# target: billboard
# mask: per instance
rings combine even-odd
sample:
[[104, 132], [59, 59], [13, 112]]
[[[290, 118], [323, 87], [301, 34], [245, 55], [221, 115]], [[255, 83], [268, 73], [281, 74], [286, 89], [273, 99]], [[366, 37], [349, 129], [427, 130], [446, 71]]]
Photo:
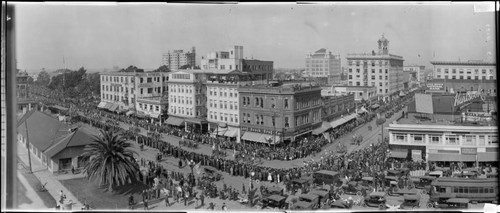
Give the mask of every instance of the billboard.
[[437, 83], [428, 83], [426, 84], [427, 88], [427, 90], [432, 91], [443, 91], [445, 90], [444, 83], [440, 82], [442, 83], [435, 82]]
[[415, 111], [418, 113], [422, 113], [433, 114], [433, 102], [432, 95], [430, 94], [415, 94]]

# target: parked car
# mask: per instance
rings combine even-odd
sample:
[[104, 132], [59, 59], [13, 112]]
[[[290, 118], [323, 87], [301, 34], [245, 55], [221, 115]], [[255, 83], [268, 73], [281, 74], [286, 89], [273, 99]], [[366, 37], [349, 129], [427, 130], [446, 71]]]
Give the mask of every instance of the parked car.
[[344, 201], [341, 199], [340, 199], [336, 201], [331, 203], [330, 206], [331, 208], [342, 209], [350, 209], [352, 207], [348, 202]]
[[275, 209], [276, 208], [280, 209], [284, 209], [284, 208], [286, 204], [286, 197], [285, 197], [278, 195], [274, 195], [274, 194], [272, 195], [267, 197], [263, 199], [263, 208], [265, 208], [267, 207]]
[[400, 205], [400, 209], [409, 209], [418, 208], [420, 205], [420, 196], [418, 195], [406, 195], [405, 194], [403, 203]]
[[372, 192], [372, 193], [366, 196], [364, 200], [364, 205], [371, 207], [377, 207], [381, 210], [387, 209], [386, 208], [386, 197], [385, 199], [386, 193], [384, 192]]
[[294, 206], [294, 210], [316, 210], [319, 206], [319, 196], [314, 194], [304, 194], [299, 196], [299, 200]]
[[470, 200], [465, 198], [452, 198], [447, 200], [443, 203], [438, 205], [437, 208], [444, 209], [468, 209]]
[[357, 183], [359, 182], [356, 182], [352, 181], [347, 184], [342, 186], [342, 189], [340, 190], [340, 194], [349, 194], [361, 196], [367, 193], [365, 187], [362, 186]]

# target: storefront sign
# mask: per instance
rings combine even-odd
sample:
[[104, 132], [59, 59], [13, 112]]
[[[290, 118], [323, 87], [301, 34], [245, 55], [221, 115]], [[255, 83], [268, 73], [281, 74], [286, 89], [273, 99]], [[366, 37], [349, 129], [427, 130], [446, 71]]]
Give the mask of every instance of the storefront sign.
[[472, 122], [487, 121], [491, 121], [492, 117], [491, 114], [484, 112], [463, 112], [462, 115], [463, 121]]
[[442, 83], [427, 83], [427, 86], [428, 90], [438, 91], [440, 90], [444, 90], [444, 84]]
[[485, 101], [485, 97], [482, 94], [477, 91], [469, 91], [465, 93], [456, 93], [454, 105], [455, 107], [471, 101], [477, 98], [482, 98], [480, 99], [484, 102]]
[[461, 154], [467, 154], [476, 155], [477, 153], [477, 148], [461, 148]]
[[422, 150], [411, 150], [412, 156], [412, 160], [417, 162], [422, 161]]

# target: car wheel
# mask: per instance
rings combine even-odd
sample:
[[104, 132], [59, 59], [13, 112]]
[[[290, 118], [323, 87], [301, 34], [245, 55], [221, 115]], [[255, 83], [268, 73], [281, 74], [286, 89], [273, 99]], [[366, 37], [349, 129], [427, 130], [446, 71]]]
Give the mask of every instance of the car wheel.
[[427, 206], [427, 208], [433, 208], [433, 204], [432, 203], [428, 203]]
[[379, 206], [379, 210], [384, 210], [385, 209], [385, 205], [384, 204], [380, 204]]
[[361, 196], [363, 194], [361, 193], [363, 192], [360, 191], [356, 192], [357, 197], [358, 196]]

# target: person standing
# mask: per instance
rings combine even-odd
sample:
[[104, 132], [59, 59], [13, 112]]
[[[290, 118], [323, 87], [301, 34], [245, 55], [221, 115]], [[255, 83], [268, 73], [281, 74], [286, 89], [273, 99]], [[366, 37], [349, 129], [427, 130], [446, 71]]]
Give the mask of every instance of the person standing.
[[144, 199], [143, 202], [144, 206], [144, 210], [148, 210], [148, 199]]
[[200, 194], [201, 206], [204, 206], [204, 198], [205, 198], [203, 194], [203, 193]]
[[169, 207], [170, 205], [169, 198], [169, 194], [167, 189], [167, 192], [165, 198], [166, 207]]

